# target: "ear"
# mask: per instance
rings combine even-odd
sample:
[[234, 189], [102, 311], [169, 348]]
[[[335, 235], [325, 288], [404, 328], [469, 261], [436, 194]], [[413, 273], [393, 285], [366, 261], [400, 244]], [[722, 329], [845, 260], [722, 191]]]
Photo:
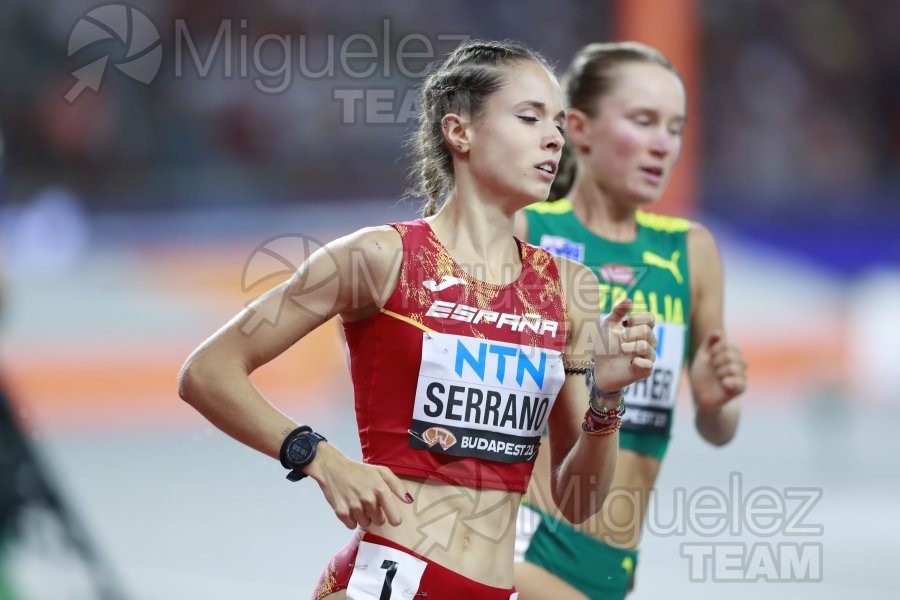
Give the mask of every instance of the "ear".
[[566, 117], [567, 137], [572, 144], [581, 151], [585, 153], [589, 151], [590, 147], [588, 132], [590, 124], [590, 118], [583, 112], [574, 108], [570, 108], [567, 112]]
[[460, 153], [467, 153], [470, 141], [470, 129], [468, 120], [460, 115], [455, 113], [449, 113], [444, 115], [441, 121], [441, 125], [444, 138], [450, 147], [452, 151]]

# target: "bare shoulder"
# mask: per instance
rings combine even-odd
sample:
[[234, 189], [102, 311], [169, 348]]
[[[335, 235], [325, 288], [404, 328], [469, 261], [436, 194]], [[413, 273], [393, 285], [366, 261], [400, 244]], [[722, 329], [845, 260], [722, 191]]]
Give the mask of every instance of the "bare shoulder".
[[402, 240], [397, 230], [387, 224], [379, 226], [369, 227], [360, 229], [333, 242], [337, 247], [347, 252], [363, 255], [368, 259], [374, 261], [383, 260], [385, 256], [402, 250]]
[[365, 264], [371, 269], [379, 268], [390, 264], [392, 257], [402, 251], [402, 241], [398, 232], [392, 227], [385, 225], [360, 229], [337, 239], [325, 245], [325, 250], [334, 255], [335, 261], [344, 266], [349, 266]]
[[720, 312], [723, 283], [723, 272], [722, 263], [715, 238], [708, 228], [698, 223], [692, 223], [686, 239], [690, 277], [690, 285], [693, 322], [698, 318], [703, 319], [703, 314], [710, 311], [715, 312]]
[[713, 235], [707, 227], [697, 222], [692, 222], [686, 239], [689, 259], [693, 265], [700, 266], [704, 266], [719, 260], [719, 254], [716, 241]]
[[327, 246], [335, 253], [343, 281], [341, 287], [356, 300], [350, 303], [351, 309], [342, 313], [345, 320], [357, 320], [370, 314], [372, 306], [383, 306], [396, 285], [402, 263], [403, 249], [402, 239], [396, 229], [387, 225], [361, 229], [336, 240]]

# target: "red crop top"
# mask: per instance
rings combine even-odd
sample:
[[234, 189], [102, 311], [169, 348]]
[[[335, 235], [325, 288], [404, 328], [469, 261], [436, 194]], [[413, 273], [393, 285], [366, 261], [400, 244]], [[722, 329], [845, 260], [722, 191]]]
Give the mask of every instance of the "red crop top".
[[403, 257], [398, 283], [382, 310], [370, 319], [343, 324], [350, 352], [356, 412], [364, 462], [387, 466], [397, 475], [425, 479], [433, 477], [454, 485], [525, 492], [547, 418], [564, 378], [562, 355], [568, 330], [564, 296], [553, 256], [541, 249], [519, 241], [522, 270], [519, 279], [507, 285], [491, 285], [469, 276], [453, 259], [423, 219], [392, 225], [402, 237]]

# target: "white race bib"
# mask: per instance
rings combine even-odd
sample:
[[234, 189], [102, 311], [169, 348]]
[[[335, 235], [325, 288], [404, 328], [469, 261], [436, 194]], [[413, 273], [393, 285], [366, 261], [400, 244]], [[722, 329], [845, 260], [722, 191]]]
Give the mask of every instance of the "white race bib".
[[363, 541], [359, 545], [353, 569], [346, 591], [348, 600], [410, 600], [418, 590], [427, 563], [419, 558], [393, 548]]
[[411, 447], [462, 457], [471, 457], [507, 463], [530, 462], [534, 460], [548, 416], [565, 378], [560, 351], [456, 335], [425, 332], [423, 336], [422, 358], [417, 385], [410, 441]]
[[626, 412], [623, 418], [623, 430], [643, 432], [667, 432], [670, 423], [672, 411], [678, 396], [685, 351], [685, 326], [680, 324], [657, 323], [654, 330], [658, 340], [657, 356], [652, 373], [647, 379], [631, 384], [625, 394]]

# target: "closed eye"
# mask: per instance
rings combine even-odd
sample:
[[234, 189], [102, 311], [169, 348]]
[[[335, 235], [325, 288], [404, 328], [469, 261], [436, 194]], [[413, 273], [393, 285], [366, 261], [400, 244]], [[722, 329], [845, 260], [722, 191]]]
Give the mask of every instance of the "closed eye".
[[[535, 123], [540, 122], [538, 118], [533, 116], [517, 115], [518, 118], [526, 122], [531, 123]], [[568, 132], [564, 126], [557, 124], [556, 127], [560, 134], [564, 135]]]

